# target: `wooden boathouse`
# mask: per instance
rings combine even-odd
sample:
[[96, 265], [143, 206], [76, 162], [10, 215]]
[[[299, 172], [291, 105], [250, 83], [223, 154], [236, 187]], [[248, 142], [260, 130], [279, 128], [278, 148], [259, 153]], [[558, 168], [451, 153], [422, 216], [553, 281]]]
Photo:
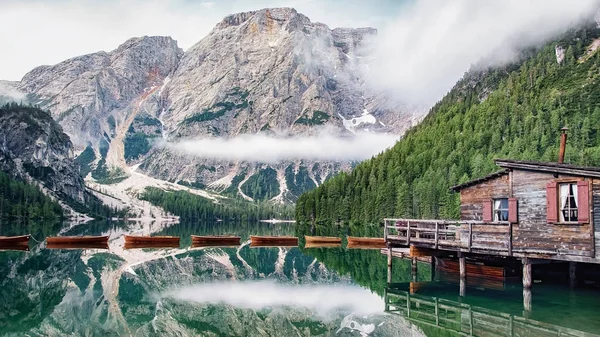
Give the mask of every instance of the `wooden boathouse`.
[[487, 176], [452, 187], [454, 191], [460, 193], [460, 220], [384, 219], [384, 236], [388, 247], [410, 247], [411, 256], [440, 256], [452, 252], [459, 258], [461, 278], [466, 271], [465, 257], [476, 258], [496, 257], [506, 259], [520, 259], [523, 265], [523, 284], [525, 288], [531, 287], [531, 264], [553, 261], [566, 261], [570, 263], [569, 270], [571, 281], [575, 282], [576, 263], [600, 263], [600, 168], [570, 165], [563, 162], [567, 135], [563, 132], [559, 162], [541, 162], [510, 160], [495, 160], [500, 170]]

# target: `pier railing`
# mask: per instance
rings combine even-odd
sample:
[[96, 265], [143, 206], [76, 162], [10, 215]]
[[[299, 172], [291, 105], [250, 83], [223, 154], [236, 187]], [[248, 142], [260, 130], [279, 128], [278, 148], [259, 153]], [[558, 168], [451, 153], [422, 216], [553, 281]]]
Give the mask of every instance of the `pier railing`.
[[384, 237], [387, 243], [399, 246], [408, 246], [413, 245], [428, 248], [470, 252], [475, 251], [495, 252], [499, 255], [512, 255], [512, 225], [508, 222], [502, 222], [486, 223], [479, 221], [437, 220], [405, 219], [398, 219], [386, 218], [384, 222]]

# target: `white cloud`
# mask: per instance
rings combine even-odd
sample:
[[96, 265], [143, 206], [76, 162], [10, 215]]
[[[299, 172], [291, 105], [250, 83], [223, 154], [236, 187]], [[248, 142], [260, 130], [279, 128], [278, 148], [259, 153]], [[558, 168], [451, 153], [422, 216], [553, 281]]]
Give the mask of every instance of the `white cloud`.
[[281, 307], [286, 306], [310, 309], [323, 316], [327, 316], [337, 309], [344, 309], [356, 314], [371, 314], [383, 312], [384, 306], [383, 300], [378, 296], [370, 291], [353, 285], [289, 285], [281, 284], [271, 281], [250, 281], [246, 282], [212, 283], [191, 286], [165, 293], [163, 296], [173, 298], [184, 301], [214, 304], [227, 304], [239, 308], [258, 310], [264, 308]]
[[275, 163], [286, 159], [325, 160], [342, 161], [367, 159], [393, 145], [400, 137], [393, 135], [361, 132], [349, 137], [339, 137], [323, 131], [320, 135], [310, 136], [276, 137], [263, 134], [244, 134], [231, 138], [207, 138], [183, 141], [176, 143], [166, 143], [158, 144], [168, 148], [201, 157], [214, 159], [268, 163]]
[[597, 0], [566, 1], [562, 0], [514, 0], [492, 1], [468, 0], [419, 0], [412, 6], [408, 7], [392, 22], [379, 30], [379, 34], [375, 42], [376, 59], [372, 62], [369, 75], [372, 83], [381, 89], [391, 92], [394, 97], [405, 103], [430, 105], [441, 98], [456, 82], [470, 66], [485, 58], [493, 65], [513, 59], [520, 48], [541, 43], [565, 30], [585, 16], [593, 15], [599, 4]]
[[83, 0], [79, 1], [59, 0], [48, 1], [26, 0], [1, 0], [0, 5], [0, 20], [4, 29], [0, 29], [0, 44], [3, 50], [0, 66], [0, 80], [20, 80], [24, 74], [37, 66], [45, 64], [55, 64], [69, 58], [102, 50], [111, 51], [131, 37], [149, 35], [159, 35], [170, 36], [177, 40], [180, 47], [187, 49], [209, 33], [212, 28], [227, 15], [238, 12], [254, 10], [269, 7], [294, 7], [314, 20], [321, 20], [332, 26], [353, 26], [357, 24], [371, 25], [381, 19], [374, 17], [364, 17], [364, 11], [356, 9], [370, 7], [367, 2], [353, 6], [336, 6], [335, 1], [273, 0], [230, 0], [208, 1], [170, 0], [130, 0], [126, 1], [108, 0]]

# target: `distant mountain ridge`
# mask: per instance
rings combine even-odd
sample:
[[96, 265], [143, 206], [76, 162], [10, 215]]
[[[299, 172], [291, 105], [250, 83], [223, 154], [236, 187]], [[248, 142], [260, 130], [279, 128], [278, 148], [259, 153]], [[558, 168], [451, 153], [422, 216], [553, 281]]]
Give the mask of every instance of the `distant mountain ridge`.
[[[52, 66], [40, 66], [25, 75], [19, 83], [7, 82], [0, 91], [19, 90], [32, 103], [50, 111], [73, 141], [78, 151], [86, 150], [86, 165], [96, 180], [108, 182], [126, 178], [129, 165], [140, 164], [139, 169], [153, 177], [257, 200], [294, 201], [299, 194], [320, 184], [328, 177], [341, 170], [349, 170], [353, 162], [290, 160], [271, 165], [228, 160], [202, 159], [152, 145], [157, 138], [173, 142], [201, 137], [229, 138], [244, 134], [315, 135], [321, 127], [329, 127], [341, 135], [350, 135], [362, 129], [371, 132], [401, 134], [418, 120], [422, 113], [394, 103], [387, 97], [370, 89], [361, 75], [371, 60], [364, 41], [377, 33], [373, 28], [350, 29], [346, 28], [329, 29], [325, 24], [311, 22], [307, 17], [290, 8], [276, 8], [228, 15], [204, 38], [184, 53], [170, 37], [144, 37], [130, 39], [113, 51], [79, 56]], [[255, 181], [261, 181], [269, 193], [252, 188]]]

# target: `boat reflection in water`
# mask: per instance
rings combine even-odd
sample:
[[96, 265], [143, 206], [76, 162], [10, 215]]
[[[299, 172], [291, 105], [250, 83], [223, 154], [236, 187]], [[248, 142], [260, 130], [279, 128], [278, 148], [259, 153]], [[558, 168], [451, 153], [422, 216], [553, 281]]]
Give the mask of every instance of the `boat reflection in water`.
[[241, 239], [239, 236], [201, 236], [191, 235], [192, 243], [192, 248], [213, 247], [219, 247], [223, 248], [228, 247], [236, 247], [240, 245]]
[[46, 246], [47, 249], [105, 249], [109, 249], [108, 242], [61, 242], [57, 243], [53, 242], [48, 242]]
[[[505, 286], [503, 291], [496, 290], [500, 285], [494, 285], [493, 289], [484, 288], [479, 285], [469, 289], [468, 296], [458, 296], [459, 292], [458, 285], [436, 281], [428, 282], [397, 284], [389, 284], [384, 293], [385, 307], [386, 312], [400, 315], [425, 331], [429, 337], [442, 336], [537, 336], [576, 336], [585, 337], [600, 336], [600, 321], [597, 317], [600, 307], [597, 294], [593, 292], [591, 297], [581, 292], [569, 292], [562, 288], [554, 288], [536, 284], [534, 297], [531, 291], [523, 291], [519, 285]], [[532, 297], [539, 301], [532, 305], [531, 301]], [[562, 296], [569, 297], [566, 301]]]
[[347, 247], [349, 249], [379, 249], [387, 247], [385, 241], [383, 238], [367, 237], [356, 237], [348, 236], [347, 238], [348, 242]]
[[250, 235], [251, 242], [250, 247], [298, 247], [298, 238], [291, 236], [258, 236]]

